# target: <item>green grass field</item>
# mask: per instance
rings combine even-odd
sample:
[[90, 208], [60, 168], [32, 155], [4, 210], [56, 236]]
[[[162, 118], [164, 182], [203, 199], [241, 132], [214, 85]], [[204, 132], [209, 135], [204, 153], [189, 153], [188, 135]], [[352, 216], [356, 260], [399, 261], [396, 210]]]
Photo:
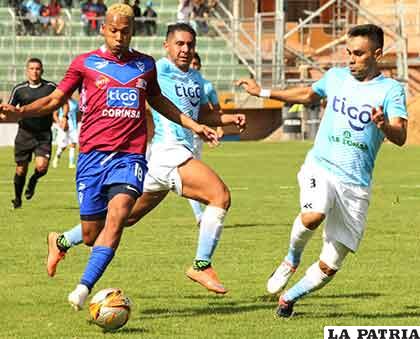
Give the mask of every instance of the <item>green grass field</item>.
[[[115, 334], [103, 334], [99, 328], [88, 323], [88, 311], [74, 312], [66, 303], [67, 296], [80, 278], [90, 251], [83, 246], [70, 250], [66, 260], [61, 263], [55, 278], [49, 278], [45, 271], [46, 236], [49, 231], [63, 231], [78, 222], [78, 210], [74, 190], [74, 171], [66, 168], [66, 152], [59, 169], [52, 169], [41, 181], [33, 200], [24, 202], [23, 209], [12, 211], [11, 206], [14, 165], [12, 148], [0, 148], [0, 206], [0, 338], [261, 338], [308, 339], [323, 338], [323, 326], [346, 325], [420, 325], [420, 299], [418, 294], [420, 258], [419, 240], [420, 230], [420, 201], [419, 147], [400, 148], [385, 144], [376, 163], [373, 192], [365, 237], [358, 253], [348, 257], [342, 270], [330, 285], [299, 302], [295, 308], [296, 316], [289, 320], [276, 319], [274, 315], [277, 300], [265, 294], [266, 279], [287, 251], [290, 226], [298, 211], [297, 172], [310, 143], [225, 143], [213, 150], [205, 149], [204, 160], [218, 172], [232, 190], [232, 205], [213, 264], [230, 293], [222, 297], [207, 293], [202, 287], [189, 281], [183, 274], [194, 258], [197, 236], [197, 229], [188, 202], [171, 194], [159, 207], [133, 228], [126, 230], [116, 257], [93, 291], [108, 287], [121, 287], [135, 304], [131, 318], [127, 325]], [[305, 252], [302, 264], [292, 283], [300, 278], [308, 266], [318, 258], [321, 244], [320, 229]]]

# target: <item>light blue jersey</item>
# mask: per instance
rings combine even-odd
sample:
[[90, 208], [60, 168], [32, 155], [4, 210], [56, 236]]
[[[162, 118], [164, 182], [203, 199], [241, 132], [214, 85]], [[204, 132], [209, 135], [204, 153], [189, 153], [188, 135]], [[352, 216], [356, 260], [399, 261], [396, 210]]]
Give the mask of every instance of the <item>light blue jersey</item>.
[[[77, 121], [78, 105], [77, 101], [74, 100], [70, 98], [68, 101], [69, 108], [68, 117], [69, 130], [76, 130], [77, 128]], [[63, 115], [63, 108], [61, 107], [58, 112], [58, 115], [60, 119]]]
[[[156, 63], [158, 82], [163, 95], [173, 102], [180, 111], [197, 121], [201, 105], [208, 103], [207, 96], [201, 94], [204, 93], [204, 81], [199, 72], [191, 69], [187, 72], [182, 71], [166, 58], [162, 58]], [[193, 151], [193, 132], [171, 121], [156, 111], [152, 109], [153, 120], [155, 127], [155, 131], [153, 139], [153, 143], [158, 143], [167, 145], [180, 144]]]
[[375, 158], [384, 139], [384, 134], [371, 120], [371, 108], [382, 106], [386, 118], [390, 119], [395, 117], [408, 118], [405, 101], [405, 93], [403, 88], [397, 81], [380, 75], [370, 81], [360, 82], [353, 77], [348, 68], [332, 68], [318, 81], [313, 84], [312, 88], [320, 97], [326, 97], [328, 102], [313, 147], [308, 153], [306, 161], [314, 161], [337, 177], [341, 182], [364, 186], [370, 186]]
[[219, 104], [218, 96], [216, 91], [212, 83], [206, 79], [204, 79], [204, 91], [205, 95], [210, 103], [214, 106], [214, 105]]

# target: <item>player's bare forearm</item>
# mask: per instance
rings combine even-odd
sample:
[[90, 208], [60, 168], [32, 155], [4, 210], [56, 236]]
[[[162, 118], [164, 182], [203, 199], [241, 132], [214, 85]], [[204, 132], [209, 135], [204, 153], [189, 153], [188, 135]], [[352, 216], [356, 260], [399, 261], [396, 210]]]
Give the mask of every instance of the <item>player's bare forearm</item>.
[[160, 96], [149, 97], [148, 100], [149, 105], [158, 112], [170, 120], [184, 127], [195, 131], [198, 124], [192, 119], [186, 115], [181, 112], [171, 101], [161, 94]]
[[224, 126], [234, 124], [235, 120], [233, 119], [233, 115], [229, 114], [224, 114], [218, 111], [209, 110], [206, 114], [201, 114], [201, 111], [200, 113], [199, 122], [206, 125], [214, 127], [220, 126]]
[[297, 87], [283, 90], [279, 90], [273, 89], [271, 92], [270, 98], [281, 101], [292, 103], [307, 104], [319, 101], [319, 96], [313, 91], [311, 87]]
[[395, 120], [390, 123], [385, 123], [382, 127], [381, 129], [385, 135], [388, 140], [395, 144], [399, 146], [403, 146], [405, 144], [407, 136], [407, 120], [398, 118], [400, 119]]
[[395, 117], [390, 120], [387, 119], [383, 110], [382, 106], [372, 108], [371, 119], [378, 129], [382, 130], [388, 140], [397, 145], [400, 146], [404, 145], [407, 137], [407, 120], [403, 118], [399, 117]]
[[262, 89], [260, 85], [256, 83], [254, 79], [241, 79], [236, 82], [237, 86], [241, 86], [251, 95], [256, 96], [260, 96], [269, 98], [290, 103], [296, 103], [307, 104], [319, 101], [319, 96], [313, 91], [312, 87], [298, 87], [286, 89], [285, 90], [275, 89], [268, 90], [266, 89], [262, 91]]
[[149, 97], [148, 100], [149, 105], [158, 112], [167, 118], [180, 125], [195, 132], [198, 135], [205, 141], [210, 143], [214, 145], [218, 144], [217, 132], [204, 125], [198, 123], [185, 114], [184, 114], [168, 99], [162, 95], [158, 96]]
[[43, 116], [51, 114], [65, 103], [67, 99], [64, 94], [61, 90], [56, 89], [50, 95], [41, 98], [28, 105], [22, 106], [20, 110], [19, 114], [26, 117], [35, 116]]

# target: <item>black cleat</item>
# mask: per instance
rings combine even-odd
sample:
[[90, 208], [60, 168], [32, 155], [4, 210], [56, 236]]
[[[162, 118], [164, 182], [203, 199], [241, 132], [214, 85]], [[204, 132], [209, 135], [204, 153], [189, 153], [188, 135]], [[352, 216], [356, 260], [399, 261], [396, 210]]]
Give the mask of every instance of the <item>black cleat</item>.
[[37, 182], [35, 179], [34, 181], [31, 177], [31, 180], [29, 182], [25, 191], [25, 198], [28, 200], [30, 200], [33, 196], [35, 192], [35, 189]]
[[13, 205], [13, 207], [14, 209], [21, 208], [22, 204], [22, 203], [21, 199], [18, 199], [16, 198], [11, 201]]
[[288, 318], [292, 316], [293, 314], [293, 310], [294, 302], [286, 302], [281, 295], [278, 302], [278, 307], [276, 311], [276, 315], [281, 318]]

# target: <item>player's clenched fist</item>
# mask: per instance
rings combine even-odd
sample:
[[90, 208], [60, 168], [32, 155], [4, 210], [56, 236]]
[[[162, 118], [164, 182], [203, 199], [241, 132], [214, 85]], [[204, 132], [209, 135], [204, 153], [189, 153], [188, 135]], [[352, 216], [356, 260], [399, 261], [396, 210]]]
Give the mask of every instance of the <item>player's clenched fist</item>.
[[379, 129], [383, 129], [385, 124], [386, 124], [386, 121], [382, 106], [377, 107], [379, 108], [372, 108], [371, 117], [372, 121]]
[[239, 79], [236, 83], [237, 86], [241, 86], [250, 94], [255, 96], [259, 96], [260, 92], [261, 92], [261, 88], [256, 82], [254, 79], [249, 78], [247, 79]]
[[3, 121], [9, 114], [19, 114], [21, 113], [21, 109], [15, 107], [15, 106], [8, 104], [0, 104], [0, 117]]

